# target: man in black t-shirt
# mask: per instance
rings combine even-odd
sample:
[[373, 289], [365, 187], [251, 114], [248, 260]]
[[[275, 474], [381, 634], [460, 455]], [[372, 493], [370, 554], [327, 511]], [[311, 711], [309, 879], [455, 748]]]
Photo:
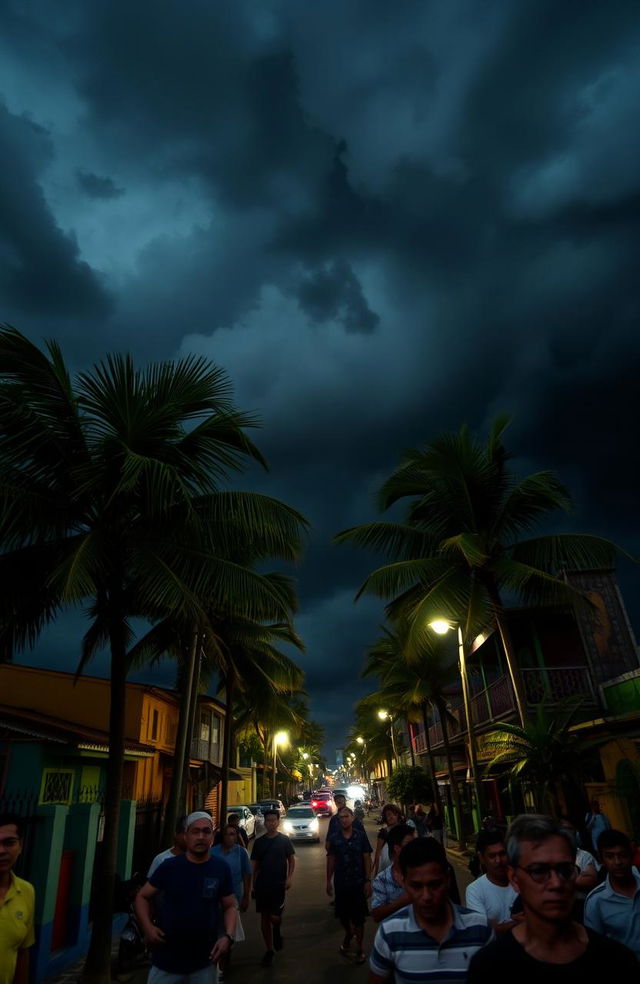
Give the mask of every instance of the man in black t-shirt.
[[630, 982], [638, 977], [638, 964], [632, 952], [622, 945], [587, 929], [572, 919], [576, 880], [579, 870], [575, 863], [576, 848], [571, 834], [552, 818], [538, 815], [522, 815], [514, 820], [507, 833], [506, 844], [511, 884], [521, 897], [524, 919], [520, 924], [476, 953], [470, 964], [467, 984], [539, 984], [600, 984], [614, 973], [616, 980]]
[[263, 966], [270, 966], [273, 960], [274, 950], [282, 950], [283, 942], [281, 931], [281, 924], [286, 892], [291, 886], [295, 863], [295, 852], [292, 844], [288, 837], [278, 832], [279, 814], [276, 810], [267, 810], [264, 815], [266, 834], [255, 840], [251, 856], [253, 871], [253, 892], [256, 903], [256, 910], [261, 916], [261, 928], [266, 947], [266, 951], [261, 961]]

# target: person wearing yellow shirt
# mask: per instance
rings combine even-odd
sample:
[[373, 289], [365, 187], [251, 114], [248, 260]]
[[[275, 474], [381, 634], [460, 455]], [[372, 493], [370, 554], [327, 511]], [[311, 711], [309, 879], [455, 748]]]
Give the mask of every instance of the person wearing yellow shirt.
[[22, 850], [23, 832], [23, 822], [18, 816], [0, 813], [0, 984], [28, 984], [29, 948], [34, 944], [34, 914], [35, 894], [33, 886], [28, 882], [17, 877], [12, 870]]

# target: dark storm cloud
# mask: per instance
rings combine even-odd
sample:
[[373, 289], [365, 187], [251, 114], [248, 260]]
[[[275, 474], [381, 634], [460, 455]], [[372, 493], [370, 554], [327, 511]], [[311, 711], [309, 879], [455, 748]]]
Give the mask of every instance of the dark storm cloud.
[[49, 134], [32, 120], [12, 115], [5, 106], [0, 106], [0, 156], [3, 162], [3, 173], [0, 185], [0, 243], [2, 251], [2, 262], [0, 266], [0, 289], [8, 321], [10, 313], [45, 314], [53, 318], [70, 315], [80, 318], [102, 317], [110, 305], [107, 295], [93, 271], [80, 259], [77, 245], [72, 236], [64, 234], [57, 224], [39, 184], [39, 174], [51, 159], [52, 149]]
[[257, 438], [272, 467], [268, 476], [251, 472], [247, 482], [289, 501], [308, 515], [315, 527], [300, 580], [309, 690], [334, 744], [363, 683], [354, 681], [357, 661], [377, 634], [378, 607], [349, 601], [374, 559], [330, 546], [335, 531], [374, 517], [373, 492], [403, 451], [464, 420], [481, 429], [495, 412], [507, 409], [516, 417], [509, 437], [525, 468], [556, 467], [576, 491], [577, 509], [567, 528], [594, 528], [640, 553], [635, 506], [640, 467], [637, 437], [640, 294], [636, 266], [640, 220], [639, 19], [635, 3], [574, 0], [407, 2], [392, 5], [378, 0], [303, 5], [287, 0], [189, 5], [143, 1], [122, 5], [99, 2], [6, 6], [5, 31], [0, 44], [0, 92], [5, 98], [0, 281], [3, 317], [35, 335], [56, 333], [77, 365], [116, 347], [130, 348], [140, 360], [196, 351], [209, 355], [232, 373], [240, 406], [260, 410], [265, 424]]
[[78, 169], [76, 173], [77, 180], [79, 185], [86, 194], [93, 198], [110, 199], [124, 194], [124, 189], [117, 187], [111, 178], [97, 175], [93, 173]]

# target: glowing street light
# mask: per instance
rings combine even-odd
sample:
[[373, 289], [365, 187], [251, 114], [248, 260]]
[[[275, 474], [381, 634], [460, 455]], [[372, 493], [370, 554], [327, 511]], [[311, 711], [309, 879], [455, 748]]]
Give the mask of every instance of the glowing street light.
[[272, 798], [276, 798], [276, 758], [278, 746], [285, 747], [289, 744], [289, 734], [285, 731], [279, 731], [274, 734], [273, 739], [273, 758], [272, 781]]
[[475, 733], [472, 716], [470, 695], [467, 672], [465, 649], [461, 626], [458, 622], [452, 624], [449, 620], [435, 619], [429, 623], [432, 630], [439, 635], [444, 635], [451, 629], [457, 629], [457, 635], [459, 662], [459, 670], [462, 684], [464, 708], [469, 744], [469, 757], [473, 786], [480, 819], [483, 813], [483, 802], [482, 793], [478, 777], [477, 752]]

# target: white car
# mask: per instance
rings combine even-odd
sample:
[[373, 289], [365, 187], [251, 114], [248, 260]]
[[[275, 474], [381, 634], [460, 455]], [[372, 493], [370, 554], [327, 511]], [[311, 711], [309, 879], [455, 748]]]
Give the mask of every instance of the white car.
[[244, 829], [249, 840], [256, 834], [255, 825], [256, 823], [254, 815], [250, 809], [244, 805], [235, 805], [228, 808], [228, 815], [235, 814], [239, 816], [239, 826]]
[[290, 807], [281, 823], [281, 831], [288, 835], [291, 840], [301, 840], [312, 841], [316, 843], [320, 843], [319, 822], [315, 812], [312, 807], [304, 805]]

